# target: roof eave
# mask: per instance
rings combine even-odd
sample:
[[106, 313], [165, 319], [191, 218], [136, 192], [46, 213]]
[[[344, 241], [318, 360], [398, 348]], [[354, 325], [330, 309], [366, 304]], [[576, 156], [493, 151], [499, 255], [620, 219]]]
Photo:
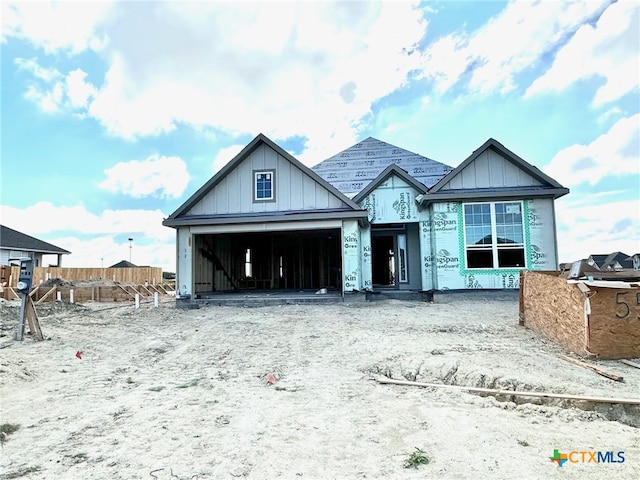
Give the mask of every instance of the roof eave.
[[338, 220], [347, 219], [368, 220], [368, 211], [359, 209], [357, 210], [347, 210], [335, 212], [309, 212], [290, 214], [276, 215], [259, 215], [247, 217], [247, 216], [218, 217], [214, 216], [180, 217], [172, 219], [166, 219], [161, 223], [165, 226], [176, 228], [186, 226], [238, 224], [249, 223], [272, 223], [317, 220]]
[[518, 198], [523, 199], [535, 197], [551, 197], [555, 199], [559, 198], [569, 193], [569, 189], [563, 187], [561, 188], [549, 188], [534, 190], [517, 190], [501, 192], [494, 190], [484, 192], [472, 191], [467, 192], [456, 190], [449, 190], [437, 193], [428, 193], [416, 196], [416, 200], [422, 207], [438, 201], [475, 200], [494, 200]]

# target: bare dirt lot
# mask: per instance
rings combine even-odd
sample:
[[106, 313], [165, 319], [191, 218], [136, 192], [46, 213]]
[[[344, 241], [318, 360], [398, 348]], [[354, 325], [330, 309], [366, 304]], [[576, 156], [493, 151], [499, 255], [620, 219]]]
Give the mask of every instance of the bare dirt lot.
[[[209, 307], [193, 310], [176, 310], [172, 303], [135, 309], [131, 306], [50, 304], [39, 309], [45, 342], [13, 342], [18, 304], [3, 302], [0, 309], [1, 423], [19, 426], [15, 432], [2, 435], [0, 479], [272, 479], [442, 478], [447, 479], [640, 479], [640, 407], [558, 400], [484, 396], [455, 390], [382, 385], [371, 379], [382, 377], [461, 385], [623, 398], [640, 398], [640, 370], [612, 361], [597, 364], [624, 377], [624, 382], [615, 382], [557, 357], [564, 349], [518, 325], [517, 293], [476, 293], [468, 295], [438, 295], [435, 303], [383, 301], [358, 304], [306, 305], [255, 308]], [[562, 453], [577, 451], [623, 452], [623, 463], [566, 462], [561, 468], [549, 459], [556, 448]], [[408, 466], [420, 451], [430, 462]]]

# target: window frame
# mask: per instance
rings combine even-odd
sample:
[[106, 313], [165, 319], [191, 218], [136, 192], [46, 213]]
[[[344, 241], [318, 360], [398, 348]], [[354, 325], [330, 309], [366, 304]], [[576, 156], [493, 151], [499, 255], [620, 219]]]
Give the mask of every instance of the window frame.
[[[468, 202], [462, 204], [463, 237], [464, 257], [466, 269], [480, 272], [494, 270], [502, 271], [509, 270], [523, 270], [527, 269], [528, 258], [527, 253], [526, 228], [526, 218], [523, 200], [501, 200], [503, 201], [479, 202]], [[497, 242], [498, 236], [497, 232], [498, 226], [495, 206], [499, 204], [505, 205], [510, 204], [518, 204], [520, 208], [520, 212], [521, 220], [520, 225], [522, 242], [513, 244], [501, 244]], [[491, 237], [491, 243], [478, 246], [472, 243], [468, 244], [467, 233], [467, 227], [466, 206], [473, 205], [489, 205], [489, 210]], [[491, 251], [492, 266], [483, 267], [473, 267], [469, 266], [468, 255], [469, 251]], [[519, 266], [500, 266], [500, 253], [509, 250], [522, 250], [523, 265]]]
[[[253, 170], [253, 203], [276, 202], [276, 174], [275, 169], [262, 169], [258, 170]], [[267, 174], [271, 175], [271, 196], [263, 198], [258, 198], [258, 176], [263, 174]]]

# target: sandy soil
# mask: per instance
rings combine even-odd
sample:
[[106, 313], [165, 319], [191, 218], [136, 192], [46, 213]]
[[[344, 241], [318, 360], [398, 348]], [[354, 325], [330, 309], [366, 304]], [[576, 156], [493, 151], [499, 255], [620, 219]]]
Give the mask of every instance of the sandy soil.
[[[418, 381], [625, 398], [640, 398], [640, 370], [613, 361], [598, 364], [625, 377], [620, 384], [558, 358], [563, 348], [518, 325], [517, 295], [475, 293], [469, 296], [441, 294], [434, 303], [383, 301], [349, 305], [264, 307], [260, 308], [213, 307], [179, 311], [170, 303], [156, 307], [51, 304], [39, 310], [45, 342], [11, 340], [17, 320], [17, 302], [0, 304], [1, 423], [19, 424], [18, 430], [2, 439], [0, 479], [273, 479], [441, 478], [446, 479], [640, 479], [640, 408], [561, 401], [554, 402], [484, 396], [458, 391], [382, 385], [371, 379], [381, 375]], [[624, 463], [566, 463], [561, 469], [549, 459], [555, 448], [565, 453], [572, 451], [624, 451]], [[425, 452], [431, 462], [411, 469], [403, 466], [417, 447]]]

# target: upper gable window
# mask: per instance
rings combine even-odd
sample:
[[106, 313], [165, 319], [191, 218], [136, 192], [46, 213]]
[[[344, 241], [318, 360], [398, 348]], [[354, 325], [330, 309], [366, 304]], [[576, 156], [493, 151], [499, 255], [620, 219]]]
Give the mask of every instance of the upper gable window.
[[259, 171], [254, 171], [254, 202], [269, 201], [275, 201], [275, 170], [261, 170]]

